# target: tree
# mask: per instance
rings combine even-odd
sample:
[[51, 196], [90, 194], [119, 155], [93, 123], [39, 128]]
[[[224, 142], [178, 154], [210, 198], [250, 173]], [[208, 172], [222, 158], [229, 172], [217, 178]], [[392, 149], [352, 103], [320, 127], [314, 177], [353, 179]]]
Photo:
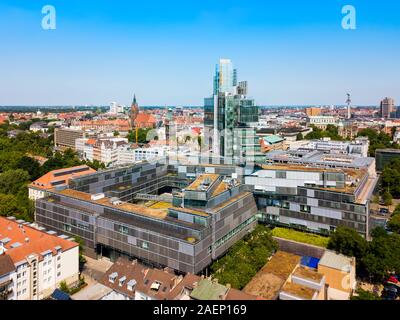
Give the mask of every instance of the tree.
[[361, 260], [362, 264], [372, 280], [379, 282], [383, 281], [390, 273], [394, 272], [399, 273], [400, 271], [400, 235], [396, 234], [388, 234], [383, 228], [377, 227], [372, 232], [372, 241], [369, 243], [368, 252]]
[[400, 214], [395, 214], [397, 215], [392, 216], [390, 220], [389, 221], [388, 225], [389, 229], [393, 231], [393, 232], [400, 233]]
[[70, 291], [68, 285], [67, 286], [66, 281], [61, 281], [60, 284], [60, 290], [68, 294], [70, 293]]
[[16, 169], [18, 170], [9, 170], [0, 174], [0, 193], [7, 194], [11, 194], [15, 195], [18, 194], [22, 187], [28, 183], [30, 178], [28, 172], [25, 171], [21, 169]]
[[254, 231], [243, 239], [238, 241], [227, 253], [224, 257], [213, 263], [210, 268], [214, 278], [217, 278], [220, 283], [225, 284], [231, 284], [231, 286], [237, 289], [242, 289], [260, 269], [264, 266], [271, 254], [277, 250], [278, 246], [274, 239], [272, 238], [270, 230], [259, 224]]
[[364, 290], [360, 288], [361, 289], [356, 290], [357, 295], [353, 295], [350, 299], [351, 300], [381, 300], [381, 299], [377, 294]]
[[331, 236], [328, 245], [328, 249], [331, 249], [348, 256], [353, 256], [357, 259], [363, 257], [367, 250], [368, 245], [366, 240], [355, 230], [347, 227], [338, 227], [335, 232]]
[[79, 262], [82, 266], [85, 262], [86, 264], [86, 260], [84, 256], [83, 257], [84, 247], [84, 241], [79, 236], [75, 236], [74, 239], [79, 245]]
[[120, 135], [119, 131], [115, 130], [113, 133], [113, 137], [114, 135], [115, 137]]
[[16, 197], [12, 195], [0, 194], [0, 216], [6, 217], [19, 214], [20, 212]]
[[304, 138], [302, 133], [300, 132], [299, 132], [296, 137], [296, 140], [299, 141], [303, 140]]
[[27, 156], [22, 156], [24, 157], [20, 158], [17, 164], [17, 167], [29, 173], [31, 180], [35, 180], [40, 177], [40, 165], [38, 161], [37, 160]]
[[393, 201], [393, 199], [392, 195], [388, 192], [386, 192], [388, 191], [384, 192], [382, 197], [385, 205], [387, 206], [392, 205]]

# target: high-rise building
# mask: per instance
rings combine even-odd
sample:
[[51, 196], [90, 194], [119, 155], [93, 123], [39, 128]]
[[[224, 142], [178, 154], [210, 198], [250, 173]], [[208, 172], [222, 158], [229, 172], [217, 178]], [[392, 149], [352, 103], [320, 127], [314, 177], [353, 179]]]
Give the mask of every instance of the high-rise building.
[[219, 64], [216, 65], [216, 69], [214, 79], [214, 95], [218, 95], [219, 92], [225, 92], [233, 94], [235, 93], [235, 87], [237, 84], [237, 73], [236, 69], [234, 69], [230, 59], [220, 59]]
[[240, 163], [247, 162], [253, 162], [262, 157], [261, 146], [255, 133], [255, 128], [258, 122], [258, 115], [259, 111], [253, 99], [247, 99], [247, 93], [248, 89], [246, 80], [237, 84], [237, 72], [229, 59], [221, 59], [216, 68], [216, 72], [214, 78], [214, 88], [213, 97], [205, 98], [204, 103], [205, 116], [204, 120], [205, 130], [205, 142], [211, 152], [216, 156], [223, 157], [225, 161]]
[[396, 110], [395, 109], [394, 99], [386, 97], [381, 101], [380, 108], [380, 114], [382, 118], [390, 118], [392, 113]]

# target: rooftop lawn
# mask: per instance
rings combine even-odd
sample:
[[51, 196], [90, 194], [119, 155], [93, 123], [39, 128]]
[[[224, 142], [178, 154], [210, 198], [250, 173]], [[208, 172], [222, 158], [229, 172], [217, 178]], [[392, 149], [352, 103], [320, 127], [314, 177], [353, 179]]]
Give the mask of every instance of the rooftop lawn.
[[329, 241], [329, 237], [326, 237], [314, 234], [298, 231], [291, 229], [277, 227], [272, 230], [272, 236], [282, 238], [299, 242], [313, 245], [323, 247], [327, 247]]

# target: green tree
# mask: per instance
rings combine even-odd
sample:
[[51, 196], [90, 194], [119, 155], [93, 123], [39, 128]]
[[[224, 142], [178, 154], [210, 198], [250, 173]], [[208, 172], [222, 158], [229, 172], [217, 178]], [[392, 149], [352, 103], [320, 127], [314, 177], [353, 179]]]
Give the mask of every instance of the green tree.
[[20, 211], [17, 200], [15, 196], [11, 195], [1, 194], [0, 192], [0, 216], [6, 217], [10, 216], [17, 215], [21, 212]]
[[61, 281], [60, 284], [60, 290], [68, 294], [70, 293], [70, 291], [68, 285], [67, 286], [66, 281]]
[[38, 161], [37, 160], [27, 156], [22, 156], [19, 160], [17, 164], [17, 167], [29, 173], [31, 180], [35, 180], [40, 177], [40, 165]]
[[243, 239], [238, 241], [227, 253], [224, 257], [213, 263], [210, 268], [213, 277], [218, 279], [219, 282], [223, 284], [231, 284], [231, 286], [237, 289], [242, 289], [251, 279], [265, 264], [272, 253], [276, 251], [278, 247], [276, 242], [272, 238], [270, 230], [259, 224], [254, 231]]
[[303, 140], [304, 138], [302, 133], [300, 132], [299, 132], [296, 137], [296, 140], [299, 141]]
[[369, 243], [368, 252], [361, 260], [362, 264], [369, 276], [373, 281], [380, 282], [384, 280], [390, 273], [394, 272], [399, 273], [400, 271], [400, 235], [396, 234], [388, 234], [383, 228], [377, 227], [372, 232], [372, 241]]
[[390, 193], [386, 191], [386, 192], [383, 193], [382, 198], [384, 202], [385, 205], [387, 206], [392, 205], [393, 201], [393, 197], [392, 197], [391, 193]]
[[16, 169], [18, 170], [9, 170], [0, 174], [0, 193], [7, 194], [11, 194], [15, 195], [18, 194], [22, 187], [28, 183], [30, 178], [28, 172], [25, 171], [20, 169]]
[[393, 216], [392, 216], [388, 223], [388, 225], [389, 229], [393, 231], [393, 232], [400, 233], [400, 215], [398, 214]]
[[356, 290], [357, 295], [353, 295], [351, 298], [351, 300], [381, 300], [381, 298], [377, 295], [371, 292], [364, 290], [360, 288], [361, 289]]
[[338, 227], [334, 233], [332, 234], [328, 243], [328, 249], [331, 249], [348, 256], [354, 256], [358, 259], [364, 256], [367, 250], [368, 246], [367, 242], [358, 232], [351, 228], [345, 227]]

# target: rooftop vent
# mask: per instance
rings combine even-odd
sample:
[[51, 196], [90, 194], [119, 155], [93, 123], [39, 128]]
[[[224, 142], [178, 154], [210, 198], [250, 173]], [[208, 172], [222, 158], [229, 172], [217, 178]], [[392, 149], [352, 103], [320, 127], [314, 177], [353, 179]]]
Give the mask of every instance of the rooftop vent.
[[122, 287], [126, 279], [126, 276], [124, 276], [120, 278], [119, 281], [119, 286]]
[[137, 283], [136, 280], [133, 279], [131, 280], [127, 283], [127, 288], [129, 291], [133, 291], [133, 290], [135, 287]]
[[10, 247], [12, 248], [16, 248], [21, 246], [21, 243], [17, 242], [13, 243]]
[[116, 278], [117, 278], [118, 274], [117, 272], [113, 272], [113, 273], [109, 275], [109, 282], [114, 283]]
[[157, 281], [153, 282], [150, 288], [152, 290], [158, 291], [160, 289], [161, 283]]

